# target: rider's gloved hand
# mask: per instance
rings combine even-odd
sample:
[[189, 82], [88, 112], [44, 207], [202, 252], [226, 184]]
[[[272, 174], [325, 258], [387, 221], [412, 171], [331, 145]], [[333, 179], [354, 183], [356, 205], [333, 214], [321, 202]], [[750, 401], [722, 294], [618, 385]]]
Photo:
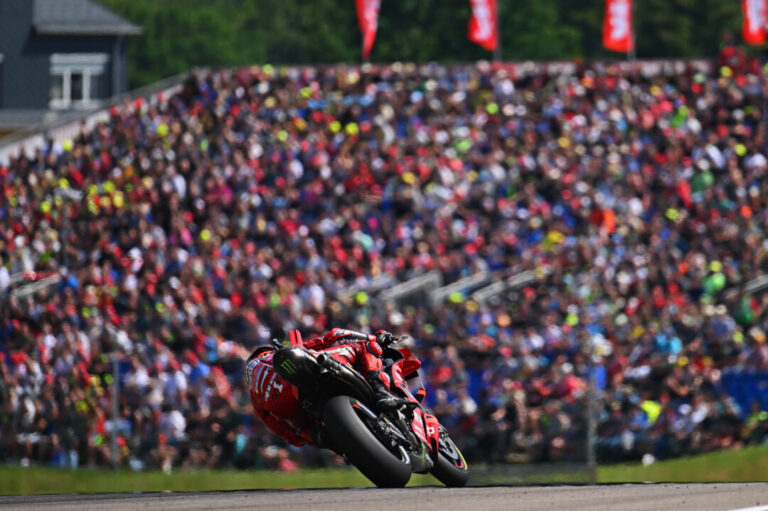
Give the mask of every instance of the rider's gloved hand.
[[379, 330], [375, 332], [375, 334], [377, 343], [383, 347], [385, 347], [392, 343], [395, 339], [395, 336], [391, 333], [387, 331], [383, 330]]

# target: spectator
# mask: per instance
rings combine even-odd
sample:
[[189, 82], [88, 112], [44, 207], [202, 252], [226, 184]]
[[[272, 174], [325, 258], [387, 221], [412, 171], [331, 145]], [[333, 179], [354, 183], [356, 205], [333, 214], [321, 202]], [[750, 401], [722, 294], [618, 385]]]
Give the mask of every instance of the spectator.
[[[577, 461], [583, 458], [585, 388], [591, 365], [598, 365], [601, 455], [616, 460], [651, 453], [661, 458], [762, 441], [764, 394], [746, 418], [733, 402], [749, 389], [730, 382], [768, 370], [768, 295], [748, 295], [743, 285], [765, 273], [768, 183], [764, 113], [765, 76], [756, 73], [706, 74], [692, 65], [652, 74], [608, 64], [550, 74], [545, 65], [399, 65], [274, 68], [199, 73], [172, 97], [141, 98], [112, 108], [108, 120], [64, 143], [51, 142], [33, 155], [15, 158], [0, 170], [0, 294], [0, 356], [1, 446], [3, 458], [73, 466], [128, 462], [132, 467], [271, 466], [291, 469], [297, 461], [333, 464], [306, 451], [289, 451], [249, 416], [240, 360], [255, 346], [294, 328], [318, 334], [331, 324], [411, 333], [431, 391], [429, 403], [471, 456]], [[438, 272], [445, 284], [486, 272], [494, 282], [530, 271], [537, 279], [521, 289], [480, 301], [459, 290], [436, 305], [420, 300], [384, 304], [379, 291], [430, 271]], [[112, 356], [119, 358], [119, 421], [111, 422]], [[107, 447], [114, 436], [120, 445], [118, 460]]]

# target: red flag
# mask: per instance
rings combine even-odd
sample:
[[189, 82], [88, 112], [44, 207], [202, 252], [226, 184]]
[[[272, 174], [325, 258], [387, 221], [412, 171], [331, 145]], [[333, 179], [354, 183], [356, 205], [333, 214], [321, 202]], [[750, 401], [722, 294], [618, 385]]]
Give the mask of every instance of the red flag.
[[377, 30], [379, 9], [380, 7], [380, 0], [355, 0], [358, 19], [359, 27], [363, 36], [363, 44], [362, 55], [365, 60], [369, 57], [375, 38]]
[[619, 52], [630, 52], [634, 47], [632, 9], [632, 0], [606, 0], [606, 4], [603, 28], [603, 45], [609, 50]]
[[468, 29], [468, 36], [469, 40], [481, 46], [488, 51], [494, 51], [498, 44], [497, 17], [497, 0], [470, 0], [472, 11], [472, 16], [469, 22]]
[[768, 23], [768, 8], [766, 5], [766, 0], [742, 0], [743, 20], [742, 34], [744, 42], [751, 45], [760, 45], [766, 42], [766, 23]]

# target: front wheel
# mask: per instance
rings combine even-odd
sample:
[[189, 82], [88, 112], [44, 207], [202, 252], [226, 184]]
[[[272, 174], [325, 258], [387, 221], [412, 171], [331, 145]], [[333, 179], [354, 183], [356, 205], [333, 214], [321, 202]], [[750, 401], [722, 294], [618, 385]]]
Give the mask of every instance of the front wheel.
[[435, 464], [431, 472], [439, 481], [449, 487], [461, 487], [465, 486], [469, 478], [469, 468], [461, 452], [451, 439], [444, 427], [440, 425], [440, 432], [438, 454]]
[[337, 452], [343, 453], [354, 466], [376, 485], [380, 487], [404, 487], [409, 480], [412, 472], [409, 456], [403, 451], [392, 453], [376, 438], [367, 425], [374, 421], [367, 408], [358, 401], [348, 396], [335, 396], [326, 403], [323, 413], [325, 429], [331, 443]]

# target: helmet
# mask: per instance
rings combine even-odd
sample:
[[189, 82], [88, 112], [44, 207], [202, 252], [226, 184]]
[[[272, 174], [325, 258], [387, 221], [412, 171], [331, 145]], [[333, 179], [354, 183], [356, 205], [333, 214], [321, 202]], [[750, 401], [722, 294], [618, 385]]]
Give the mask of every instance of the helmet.
[[263, 354], [264, 353], [268, 351], [272, 351], [276, 349], [275, 348], [271, 346], [260, 346], [255, 349], [251, 354], [246, 361], [246, 363], [247, 363]]

